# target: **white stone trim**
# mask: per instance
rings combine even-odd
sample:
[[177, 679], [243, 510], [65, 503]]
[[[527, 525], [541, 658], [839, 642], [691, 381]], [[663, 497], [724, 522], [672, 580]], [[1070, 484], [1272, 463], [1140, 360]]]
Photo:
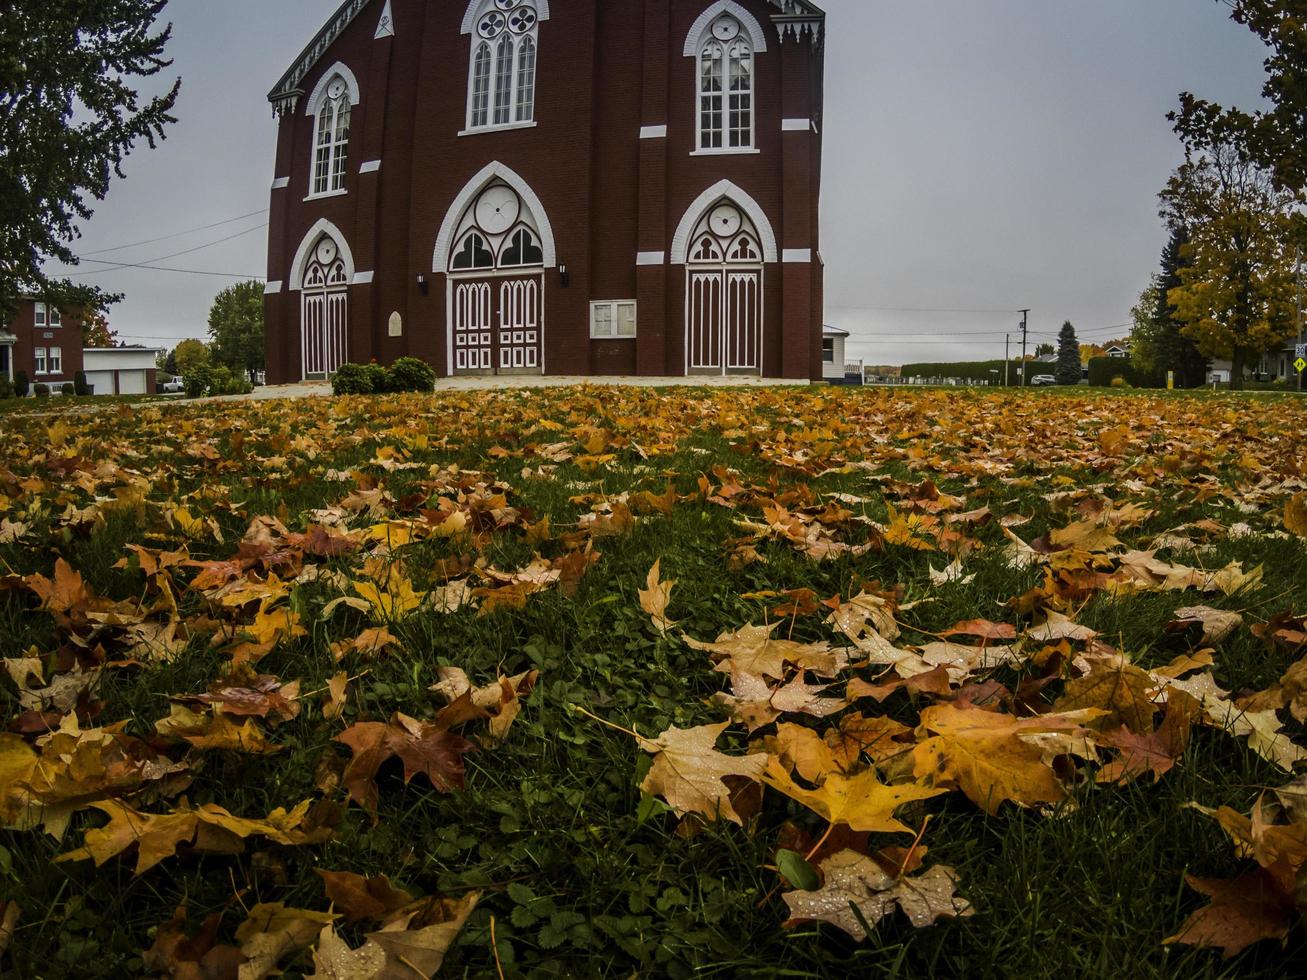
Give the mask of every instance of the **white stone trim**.
[[783, 132], [806, 132], [813, 128], [813, 124], [810, 119], [802, 118], [788, 118], [782, 120], [782, 125], [781, 127]]
[[526, 181], [510, 168], [496, 160], [489, 164], [468, 181], [452, 202], [440, 227], [433, 251], [432, 272], [444, 274], [448, 271], [449, 256], [458, 224], [466, 210], [480, 191], [493, 180], [499, 179], [514, 189], [530, 208], [535, 217], [540, 235], [543, 255], [543, 264], [546, 269], [557, 266], [555, 241], [549, 217], [540, 199]]
[[[470, 35], [475, 28], [477, 20], [486, 5], [486, 0], [471, 0], [464, 16], [461, 29], [461, 34]], [[550, 20], [550, 5], [549, 0], [534, 0], [539, 22]]]
[[338, 61], [324, 72], [306, 102], [306, 110], [305, 115], [316, 116], [320, 99], [325, 93], [327, 86], [332, 78], [338, 75], [345, 81], [350, 97], [352, 107], [358, 106], [361, 99], [359, 86], [353, 73], [344, 63]]
[[690, 156], [726, 156], [749, 155], [757, 155], [761, 153], [761, 149], [753, 147], [741, 147], [739, 148], [710, 148], [694, 150], [690, 152]]
[[364, 161], [360, 166], [359, 173], [362, 174], [378, 172], [381, 167], [381, 160]]
[[638, 252], [636, 262], [637, 266], [660, 266], [665, 264], [666, 260], [666, 253], [663, 251], [648, 251], [646, 252]]
[[390, 37], [394, 37], [395, 34], [391, 0], [386, 0], [385, 4], [374, 35], [374, 40]]
[[355, 273], [355, 265], [349, 245], [342, 233], [333, 223], [324, 218], [317, 221], [309, 230], [300, 243], [292, 263], [288, 280], [291, 292], [301, 290], [304, 272], [309, 258], [310, 250], [320, 235], [329, 233], [337, 245], [345, 265], [347, 278], [352, 280]]
[[280, 293], [283, 287], [283, 281], [277, 280], [267, 281], [265, 286], [264, 295], [272, 295]]
[[495, 124], [469, 128], [459, 131], [458, 136], [462, 137], [485, 133], [534, 128], [539, 124], [534, 119], [507, 123]]
[[311, 193], [303, 198], [303, 202], [309, 202], [326, 198], [339, 197], [347, 194], [348, 190], [342, 187], [338, 189], [326, 191], [318, 193]]
[[364, 272], [358, 272], [354, 274], [351, 281], [351, 285], [361, 285], [372, 284], [374, 277], [374, 271], [366, 271]]
[[272, 182], [271, 189], [274, 190], [289, 188], [290, 177], [278, 177]]
[[640, 131], [640, 140], [666, 138], [668, 127], [665, 125], [647, 126], [643, 126]]
[[811, 249], [785, 249], [782, 254], [782, 261], [785, 263], [811, 263], [813, 254]]
[[675, 265], [685, 265], [689, 238], [702, 215], [721, 198], [728, 198], [745, 212], [753, 222], [762, 241], [765, 263], [774, 263], [778, 261], [777, 240], [772, 226], [765, 212], [753, 197], [729, 180], [722, 180], [705, 190], [689, 207], [680, 221], [672, 241], [670, 262]]
[[721, 14], [728, 13], [735, 17], [744, 29], [749, 34], [754, 55], [767, 52], [766, 36], [761, 25], [751, 13], [735, 0], [718, 0], [701, 13], [690, 30], [685, 43], [683, 54], [687, 57], [698, 57], [713, 22]]

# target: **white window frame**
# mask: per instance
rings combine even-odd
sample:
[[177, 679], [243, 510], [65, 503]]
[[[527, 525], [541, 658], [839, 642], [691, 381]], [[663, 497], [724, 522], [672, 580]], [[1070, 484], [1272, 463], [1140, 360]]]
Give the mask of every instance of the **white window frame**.
[[[346, 181], [353, 109], [356, 103], [350, 80], [337, 71], [320, 88], [318, 99], [312, 107], [314, 122], [310, 148], [308, 200], [347, 194]], [[324, 114], [329, 116], [330, 134], [327, 143], [320, 143]], [[334, 101], [328, 91], [337, 80], [342, 84], [344, 90]], [[326, 170], [323, 183], [319, 184], [319, 164], [324, 151], [326, 155]], [[338, 138], [341, 114], [345, 115], [345, 134], [343, 139]]]
[[[638, 335], [638, 305], [636, 300], [592, 301], [590, 305], [590, 338], [600, 340], [635, 340]], [[631, 334], [618, 333], [619, 312], [623, 307], [629, 307], [631, 312]], [[609, 317], [610, 332], [604, 333], [599, 331], [596, 314], [601, 309], [608, 310]]]
[[35, 318], [34, 322], [36, 328], [41, 329], [45, 328], [47, 321], [47, 305], [44, 303], [35, 303]]
[[[465, 125], [461, 135], [536, 127], [534, 113], [538, 88], [539, 24], [549, 16], [548, 5], [540, 0], [532, 0], [537, 19], [529, 30], [517, 34], [506, 28], [491, 38], [483, 38], [476, 28], [483, 16], [493, 11], [508, 13], [495, 4], [474, 1], [465, 24], [465, 33], [471, 33]], [[477, 75], [477, 59], [483, 48], [489, 53], [486, 76]], [[524, 45], [529, 39], [532, 50], [529, 71], [525, 70], [520, 59]], [[501, 72], [507, 84], [506, 90], [500, 88]], [[478, 90], [478, 80], [484, 81], [484, 90]]]
[[60, 375], [63, 373], [62, 366], [62, 347], [49, 347], [47, 353], [47, 374], [54, 375]]
[[834, 338], [824, 338], [823, 341], [822, 357], [823, 363], [830, 364], [834, 364], [836, 350]]
[[42, 347], [34, 347], [35, 369], [35, 375], [43, 376], [48, 374], [46, 356], [46, 348]]
[[50, 328], [62, 328], [62, 317], [61, 312], [57, 307], [47, 305], [47, 323]]
[[[744, 25], [740, 24], [739, 34], [730, 41], [722, 42], [709, 33], [700, 47], [696, 59], [696, 90], [697, 94], [695, 127], [697, 135], [695, 155], [719, 155], [756, 153], [756, 116], [757, 64], [755, 47]], [[734, 94], [748, 98], [748, 141], [730, 145], [737, 132], [731, 124], [731, 100]], [[706, 60], [713, 51], [721, 52], [721, 89], [716, 93], [706, 90], [704, 66]], [[738, 46], [748, 59], [748, 87], [739, 93], [732, 92], [731, 84], [733, 63], [738, 62], [742, 56], [731, 54]], [[720, 130], [705, 126], [705, 120], [710, 112], [707, 99], [718, 100], [721, 122]], [[712, 146], [710, 136], [720, 132], [722, 146]]]

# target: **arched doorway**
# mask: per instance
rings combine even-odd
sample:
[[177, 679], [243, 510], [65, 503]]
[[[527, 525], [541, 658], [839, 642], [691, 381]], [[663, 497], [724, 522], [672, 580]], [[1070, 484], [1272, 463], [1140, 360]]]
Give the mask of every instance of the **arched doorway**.
[[330, 378], [348, 359], [348, 288], [351, 276], [346, 259], [335, 239], [329, 234], [323, 233], [314, 241], [305, 264], [301, 287], [301, 330], [302, 376], [306, 379]]
[[502, 177], [491, 177], [465, 204], [451, 235], [441, 234], [448, 251], [445, 268], [448, 284], [450, 371], [456, 375], [543, 374], [543, 311], [544, 271], [551, 259], [552, 237], [543, 233], [534, 203]]
[[686, 254], [686, 373], [692, 375], [757, 375], [762, 373], [762, 352], [764, 251], [757, 228], [747, 213], [731, 199], [723, 197], [704, 211], [688, 240]]

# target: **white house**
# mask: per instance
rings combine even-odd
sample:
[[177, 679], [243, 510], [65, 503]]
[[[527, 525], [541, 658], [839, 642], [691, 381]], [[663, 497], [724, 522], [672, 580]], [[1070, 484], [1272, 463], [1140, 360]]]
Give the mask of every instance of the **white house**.
[[846, 340], [850, 335], [847, 331], [826, 324], [823, 328], [822, 355], [823, 378], [828, 381], [844, 381], [846, 360], [845, 361]]

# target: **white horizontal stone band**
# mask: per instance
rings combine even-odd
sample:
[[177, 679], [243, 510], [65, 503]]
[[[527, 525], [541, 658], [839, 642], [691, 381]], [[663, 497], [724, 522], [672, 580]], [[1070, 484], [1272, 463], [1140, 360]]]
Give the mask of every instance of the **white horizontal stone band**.
[[353, 276], [352, 283], [354, 285], [372, 284], [374, 277], [374, 271], [367, 271], [365, 272], [358, 272]]
[[663, 251], [652, 251], [650, 252], [639, 252], [637, 255], [637, 266], [655, 266], [665, 264], [667, 254]]
[[289, 177], [281, 177], [274, 180], [271, 185], [273, 190], [282, 189], [289, 187]]
[[268, 295], [280, 293], [283, 287], [283, 281], [268, 281], [265, 286], [264, 294]]
[[782, 255], [782, 261], [785, 263], [810, 263], [812, 260], [812, 249], [784, 249]]
[[811, 128], [812, 124], [810, 120], [805, 118], [789, 118], [782, 120], [782, 131], [790, 132], [793, 131], [806, 132]]
[[380, 170], [381, 166], [381, 160], [373, 160], [371, 161], [367, 161], [361, 164], [359, 171], [360, 174], [372, 173]]
[[654, 126], [645, 126], [640, 129], [640, 140], [666, 138], [667, 134], [667, 125], [658, 125]]

